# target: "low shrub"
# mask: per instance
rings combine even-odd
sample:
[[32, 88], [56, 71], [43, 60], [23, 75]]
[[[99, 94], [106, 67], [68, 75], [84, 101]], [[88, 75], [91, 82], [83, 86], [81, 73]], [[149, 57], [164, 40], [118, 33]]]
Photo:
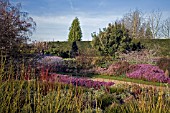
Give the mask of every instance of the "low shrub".
[[61, 69], [57, 71], [60, 72], [72, 73], [78, 70], [77, 63], [75, 59], [71, 58], [69, 59], [64, 59], [64, 61], [61, 67], [60, 66]]
[[122, 62], [118, 62], [111, 65], [109, 67], [107, 70], [107, 74], [112, 75], [118, 75], [116, 76], [124, 74], [128, 71], [130, 64], [128, 62], [124, 61]]
[[99, 68], [101, 67], [96, 68], [95, 72], [99, 74], [111, 75], [115, 75], [118, 76], [126, 73], [129, 69], [130, 64], [128, 62], [124, 61], [122, 62], [120, 62], [114, 63], [107, 68]]
[[115, 60], [111, 57], [107, 56], [101, 56], [99, 57], [93, 57], [93, 59], [92, 64], [97, 67], [106, 68], [108, 68], [114, 61]]
[[170, 77], [170, 58], [160, 58], [157, 62], [157, 67], [158, 65], [160, 69], [164, 70], [165, 73], [166, 71], [166, 76]]
[[93, 58], [93, 57], [86, 56], [80, 55], [82, 56], [78, 56], [76, 57], [77, 67], [79, 67], [81, 69], [89, 69], [93, 67], [95, 65], [92, 64]]
[[114, 61], [112, 57], [106, 57], [100, 56], [102, 57], [97, 57], [82, 55], [80, 55], [76, 57], [77, 67], [81, 68], [82, 69], [88, 69], [98, 67], [104, 68], [108, 68]]
[[153, 59], [155, 56], [156, 52], [152, 50], [143, 49], [145, 50], [139, 51], [134, 51], [127, 54], [123, 53], [120, 53], [119, 55], [120, 59], [125, 60], [128, 62], [135, 64], [154, 64], [155, 63]]

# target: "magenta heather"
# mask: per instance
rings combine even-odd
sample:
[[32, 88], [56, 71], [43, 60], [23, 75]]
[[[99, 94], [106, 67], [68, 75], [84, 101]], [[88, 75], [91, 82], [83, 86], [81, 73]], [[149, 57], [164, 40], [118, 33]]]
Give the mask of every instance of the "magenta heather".
[[68, 84], [72, 84], [76, 86], [76, 85], [78, 86], [82, 86], [90, 88], [100, 89], [102, 87], [108, 87], [114, 85], [114, 83], [112, 82], [103, 82], [90, 80], [86, 78], [81, 78], [80, 76], [80, 78], [68, 76], [69, 75], [54, 74], [53, 74], [49, 77], [48, 81], [53, 82], [57, 81], [63, 83]]
[[169, 80], [170, 82], [170, 78], [165, 76], [165, 74], [163, 70], [162, 70], [157, 66], [155, 66], [147, 64], [138, 64], [135, 66], [139, 67], [137, 69], [130, 73], [127, 73], [126, 76], [130, 78], [134, 78], [141, 79], [149, 81], [157, 82], [170, 83]]

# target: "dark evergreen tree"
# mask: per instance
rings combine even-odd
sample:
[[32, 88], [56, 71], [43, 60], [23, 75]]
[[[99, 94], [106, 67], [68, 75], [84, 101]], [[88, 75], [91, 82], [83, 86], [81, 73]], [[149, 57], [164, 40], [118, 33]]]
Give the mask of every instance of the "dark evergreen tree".
[[72, 43], [72, 48], [70, 54], [71, 58], [75, 58], [78, 54], [78, 47], [76, 41], [75, 41], [73, 42]]
[[68, 39], [69, 42], [80, 41], [81, 41], [82, 35], [82, 33], [80, 25], [79, 19], [76, 17], [73, 21], [69, 30], [70, 30], [69, 34]]
[[115, 24], [109, 24], [108, 27], [103, 29], [104, 30], [99, 30], [99, 34], [93, 33], [92, 36], [93, 38], [92, 43], [93, 47], [95, 47], [101, 54], [102, 55], [109, 55], [114, 56], [115, 54], [115, 52], [121, 52], [126, 53], [132, 51], [130, 50], [134, 50], [138, 49], [138, 47], [134, 47], [134, 46], [138, 46], [140, 43], [137, 45], [134, 43], [133, 45], [132, 39], [129, 34], [128, 28], [127, 30], [124, 25], [125, 24], [115, 22]]

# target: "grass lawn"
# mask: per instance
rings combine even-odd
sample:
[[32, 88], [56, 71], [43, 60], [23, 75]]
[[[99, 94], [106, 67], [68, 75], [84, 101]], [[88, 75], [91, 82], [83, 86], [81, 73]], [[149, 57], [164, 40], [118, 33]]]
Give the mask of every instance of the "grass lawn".
[[[120, 76], [114, 76], [100, 75], [95, 75], [91, 78], [100, 78], [112, 80], [117, 80], [121, 81], [130, 82], [141, 84], [151, 85], [158, 86], [165, 86], [163, 87], [167, 86], [166, 83], [162, 83], [156, 82], [147, 81], [136, 79], [129, 78]], [[170, 83], [168, 86], [170, 87]]]
[[[95, 78], [99, 78], [113, 80], [123, 81], [127, 82], [131, 82], [141, 84], [151, 85], [155, 86], [159, 86], [166, 87], [167, 85], [166, 83], [162, 83], [156, 82], [147, 81], [136, 79], [128, 78], [124, 76], [112, 76], [106, 75], [92, 74], [83, 75], [78, 73], [61, 73], [59, 74], [73, 75], [71, 76], [84, 77]], [[169, 88], [170, 86], [170, 84], [168, 84]]]

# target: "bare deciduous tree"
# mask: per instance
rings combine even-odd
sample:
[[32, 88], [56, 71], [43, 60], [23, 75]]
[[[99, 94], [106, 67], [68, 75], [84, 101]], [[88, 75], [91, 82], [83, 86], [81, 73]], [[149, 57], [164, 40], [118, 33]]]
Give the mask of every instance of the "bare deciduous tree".
[[151, 29], [153, 36], [153, 38], [158, 38], [159, 32], [161, 27], [161, 23], [162, 11], [161, 13], [158, 9], [158, 11], [154, 11], [150, 14], [149, 19], [149, 21]]
[[143, 23], [140, 28], [139, 30], [138, 37], [139, 38], [145, 38], [145, 33], [146, 25], [147, 24]]
[[142, 12], [138, 10], [134, 10], [136, 11], [133, 11], [129, 13], [126, 14], [123, 18], [123, 20], [122, 20], [126, 28], [129, 29], [130, 33], [130, 35], [134, 38], [139, 38], [139, 32], [141, 29], [142, 22], [143, 18], [142, 16]]
[[170, 38], [170, 17], [167, 18], [167, 19], [163, 21], [161, 31], [164, 37], [166, 38]]
[[153, 39], [153, 35], [151, 29], [149, 21], [146, 25], [145, 38], [148, 39]]

